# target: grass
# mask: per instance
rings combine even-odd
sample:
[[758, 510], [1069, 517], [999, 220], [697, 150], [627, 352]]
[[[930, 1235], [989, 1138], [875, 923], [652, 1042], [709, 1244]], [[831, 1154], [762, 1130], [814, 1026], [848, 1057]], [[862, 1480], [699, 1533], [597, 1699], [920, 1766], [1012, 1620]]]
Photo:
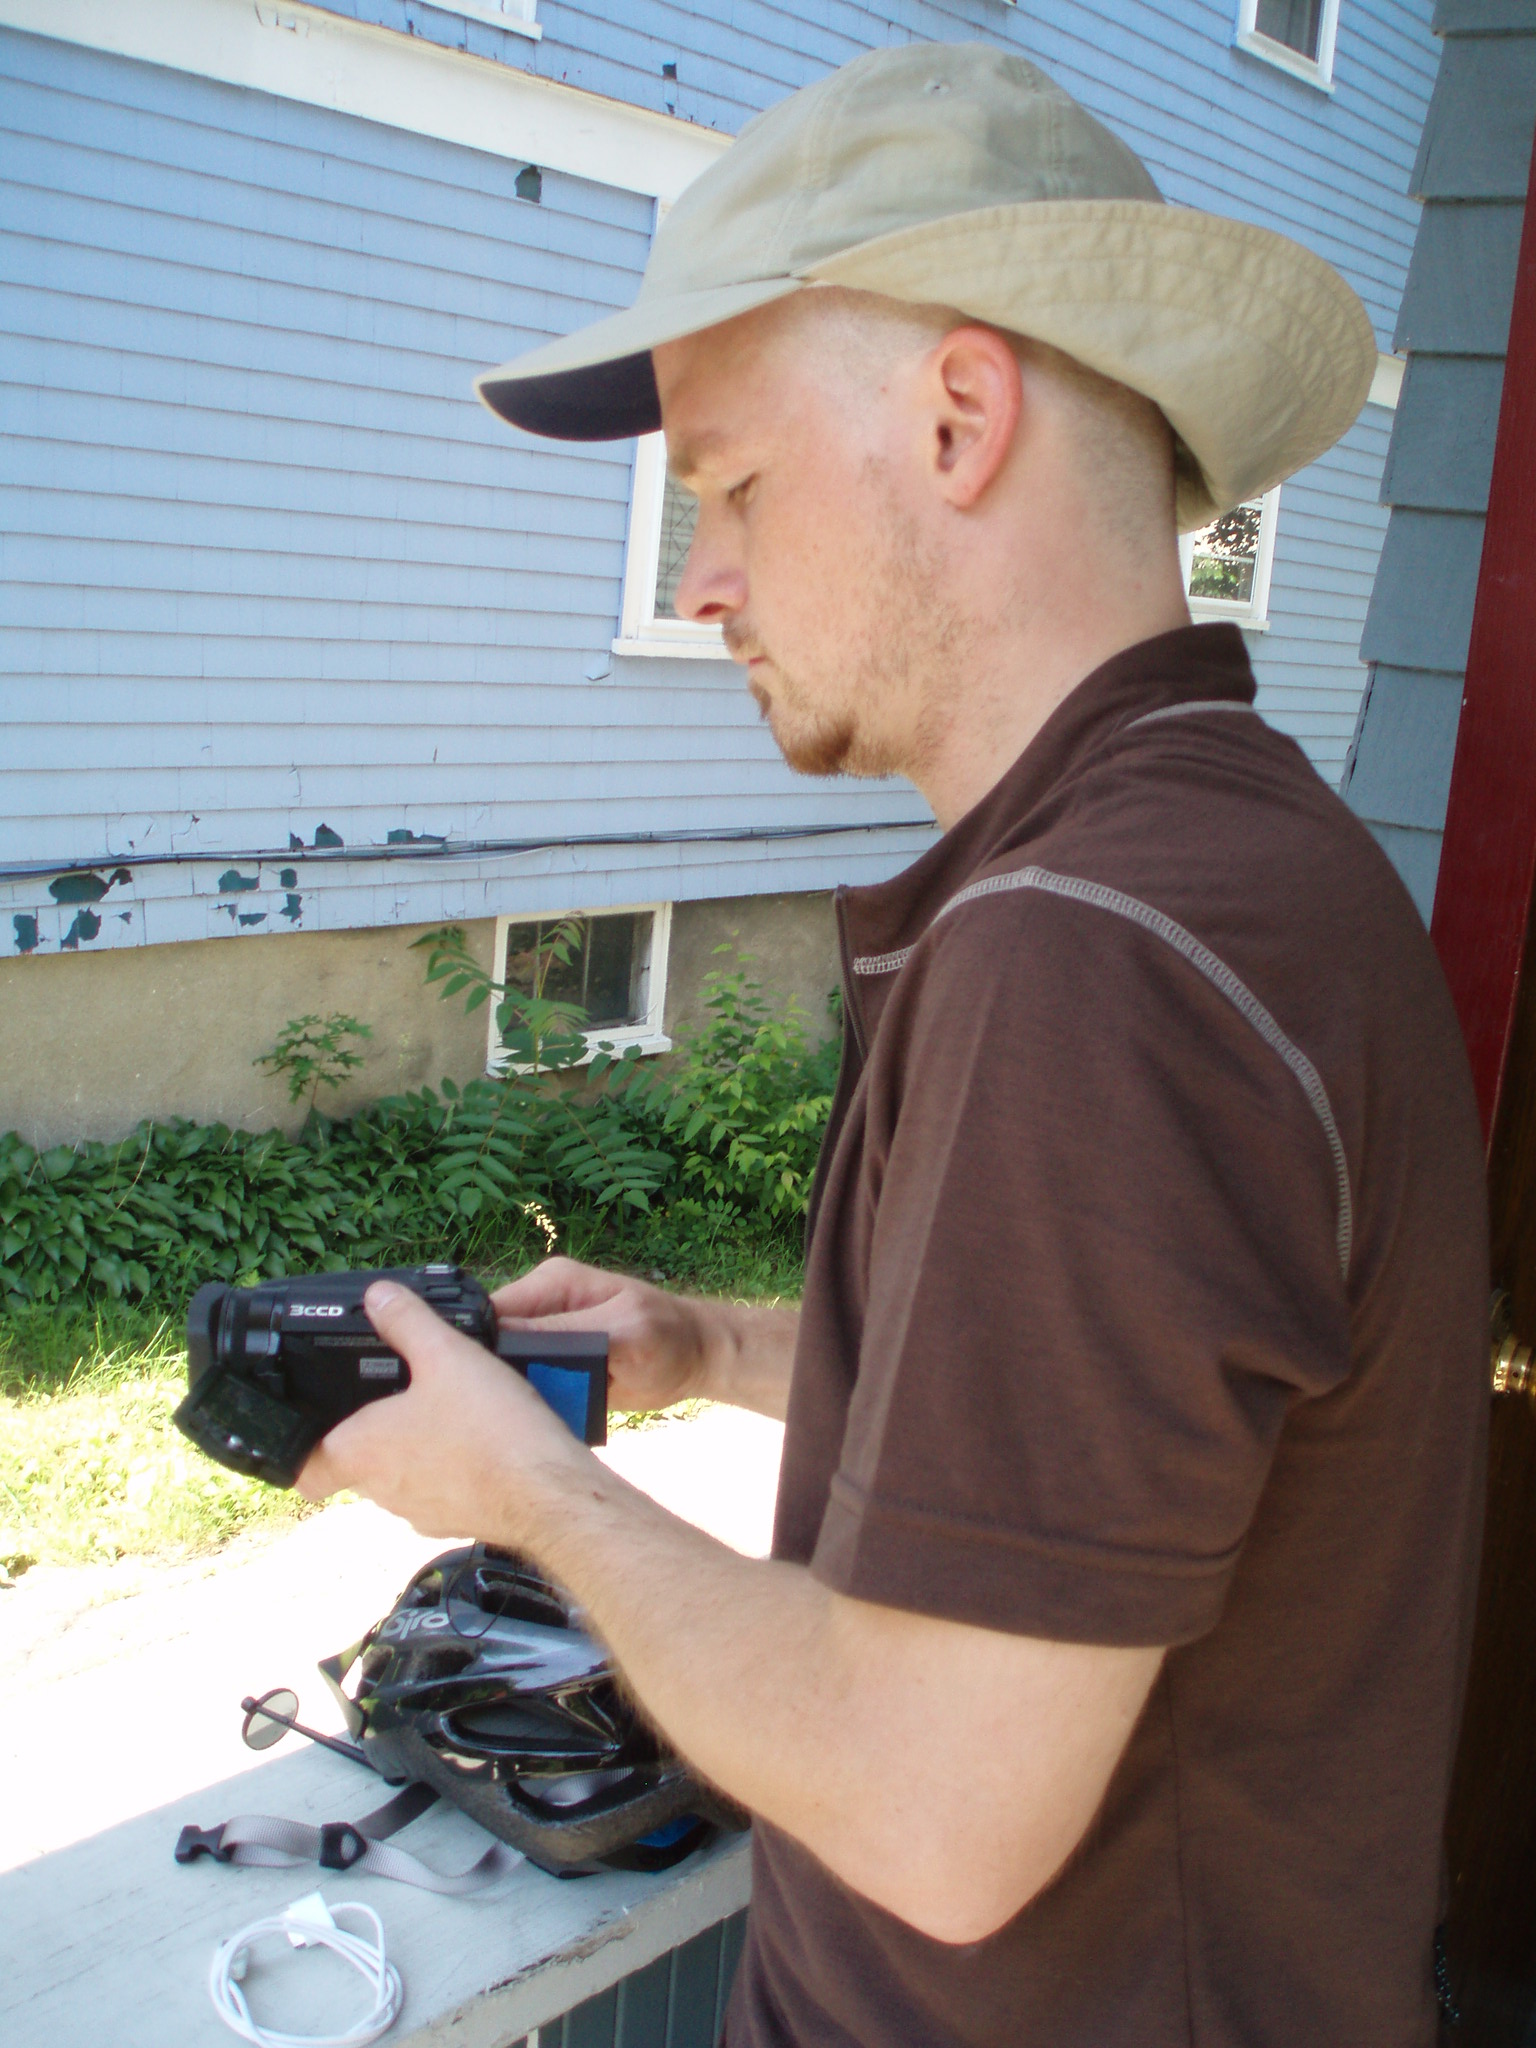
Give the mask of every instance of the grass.
[[15, 1574], [33, 1564], [101, 1563], [128, 1557], [182, 1557], [210, 1551], [250, 1529], [289, 1524], [311, 1510], [298, 1496], [227, 1471], [199, 1454], [172, 1426], [170, 1415], [185, 1389], [185, 1347], [169, 1319], [115, 1306], [73, 1315], [36, 1312], [0, 1319], [0, 1570]]
[[[185, 1387], [186, 1358], [180, 1318], [122, 1304], [107, 1303], [73, 1310], [32, 1310], [0, 1316], [0, 1581], [35, 1564], [103, 1563], [125, 1558], [180, 1558], [210, 1552], [247, 1531], [286, 1526], [314, 1510], [297, 1495], [227, 1471], [195, 1451], [170, 1422]], [[799, 1296], [799, 1247], [786, 1237], [769, 1241], [710, 1230], [673, 1233], [659, 1217], [639, 1241], [572, 1244], [571, 1250], [694, 1291], [761, 1303]], [[644, 1427], [656, 1417], [620, 1418], [618, 1427]], [[703, 1404], [685, 1403], [667, 1414], [691, 1413]]]

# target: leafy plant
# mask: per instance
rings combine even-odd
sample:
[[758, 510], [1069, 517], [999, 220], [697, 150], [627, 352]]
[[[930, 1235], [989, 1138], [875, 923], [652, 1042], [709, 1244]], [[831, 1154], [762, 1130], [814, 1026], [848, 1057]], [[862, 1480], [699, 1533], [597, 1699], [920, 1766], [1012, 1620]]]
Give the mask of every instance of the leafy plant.
[[443, 982], [439, 997], [446, 1000], [468, 989], [464, 1007], [470, 1014], [495, 995], [497, 1032], [510, 1064], [535, 1074], [562, 1071], [580, 1064], [586, 1056], [585, 1016], [579, 1005], [547, 994], [553, 970], [567, 966], [582, 943], [582, 921], [574, 918], [561, 921], [541, 933], [532, 954], [532, 987], [527, 991], [497, 980], [473, 955], [461, 926], [447, 926], [425, 934], [411, 944], [427, 951], [426, 983]]
[[[441, 981], [443, 1000], [468, 990], [465, 1007], [469, 1013], [495, 995], [497, 1027], [510, 1064], [495, 1084], [473, 1082], [453, 1099], [457, 1114], [445, 1150], [452, 1156], [440, 1185], [474, 1219], [485, 1201], [544, 1197], [564, 1185], [602, 1211], [617, 1205], [644, 1212], [667, 1176], [667, 1159], [641, 1140], [631, 1120], [615, 1109], [616, 1092], [602, 1085], [590, 1094], [549, 1084], [552, 1077], [569, 1077], [588, 1055], [581, 1007], [546, 995], [551, 971], [568, 963], [582, 936], [579, 920], [553, 925], [534, 949], [531, 990], [496, 981], [471, 954], [461, 927], [445, 927], [413, 942], [428, 951], [427, 982]], [[591, 1063], [592, 1077], [602, 1084], [615, 1063], [600, 1053]]]
[[309, 1015], [287, 1020], [272, 1049], [256, 1058], [251, 1064], [285, 1078], [290, 1102], [297, 1104], [308, 1090], [310, 1112], [315, 1110], [320, 1087], [337, 1089], [348, 1072], [364, 1065], [363, 1055], [344, 1044], [348, 1038], [370, 1039], [373, 1028], [346, 1013], [336, 1012], [324, 1017]]
[[812, 1045], [805, 1010], [793, 997], [783, 1012], [774, 1012], [744, 958], [732, 969], [717, 970], [704, 979], [707, 1025], [687, 1043], [682, 1067], [642, 1098], [643, 1108], [678, 1147], [682, 1180], [739, 1213], [757, 1213], [780, 1224], [804, 1215], [836, 1080], [838, 1049], [835, 1040]]
[[[757, 1291], [785, 1291], [798, 1267], [797, 1236], [834, 1081], [836, 1047], [811, 1043], [804, 1013], [774, 1014], [744, 961], [708, 977], [705, 1025], [668, 1070], [601, 1053], [579, 1072], [564, 1064], [554, 1019], [509, 1014], [509, 1032], [526, 1029], [533, 1058], [505, 1074], [388, 1097], [343, 1120], [313, 1113], [297, 1138], [179, 1120], [145, 1124], [124, 1141], [34, 1149], [13, 1132], [0, 1138], [0, 1299], [11, 1312], [53, 1312], [89, 1301], [143, 1303], [176, 1315], [194, 1288], [210, 1277], [239, 1282], [329, 1267], [455, 1257], [488, 1271], [513, 1269], [554, 1247], [719, 1285], [723, 1275], [753, 1269]], [[496, 991], [483, 971], [461, 982], [452, 938], [437, 934], [446, 994]]]

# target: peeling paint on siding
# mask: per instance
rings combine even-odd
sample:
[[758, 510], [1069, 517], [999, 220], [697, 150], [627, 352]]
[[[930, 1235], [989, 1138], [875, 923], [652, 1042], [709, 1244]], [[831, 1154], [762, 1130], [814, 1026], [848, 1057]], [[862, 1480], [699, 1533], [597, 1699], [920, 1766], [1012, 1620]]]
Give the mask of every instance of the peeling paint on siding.
[[260, 879], [259, 874], [247, 877], [243, 875], [236, 869], [230, 868], [220, 875], [217, 885], [220, 893], [232, 893], [256, 890], [259, 886]]
[[39, 943], [38, 919], [35, 915], [22, 913], [14, 915], [12, 920], [14, 929], [16, 950], [20, 953], [25, 954], [32, 952]]
[[49, 884], [49, 893], [59, 905], [94, 903], [102, 899], [115, 884], [132, 882], [131, 871], [125, 867], [118, 867], [105, 877], [93, 870], [71, 872], [61, 875]]
[[81, 941], [92, 942], [101, 931], [101, 918], [88, 908], [81, 908], [77, 912], [68, 932], [61, 942], [61, 950], [78, 950]]

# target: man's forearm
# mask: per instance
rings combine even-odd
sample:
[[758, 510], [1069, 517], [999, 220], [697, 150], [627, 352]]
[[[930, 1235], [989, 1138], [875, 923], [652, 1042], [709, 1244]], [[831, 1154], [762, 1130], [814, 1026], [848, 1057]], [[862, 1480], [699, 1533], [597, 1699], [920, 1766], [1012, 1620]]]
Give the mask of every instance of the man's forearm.
[[[803, 1843], [846, 1883], [937, 1940], [972, 1941], [990, 1933], [1048, 1882], [1087, 1827], [1156, 1673], [1160, 1652], [1041, 1641], [874, 1604], [831, 1591], [801, 1565], [743, 1558], [658, 1508], [580, 1446], [533, 1391], [407, 1289], [381, 1282], [367, 1297], [374, 1328], [412, 1364], [409, 1388], [351, 1414], [316, 1447], [299, 1478], [310, 1499], [355, 1486], [428, 1533], [465, 1532], [529, 1554], [577, 1598], [651, 1717], [708, 1778]], [[739, 1397], [783, 1387], [792, 1318], [750, 1312], [732, 1328], [737, 1364], [718, 1384]], [[951, 1754], [965, 1756], [965, 1796], [957, 1804], [947, 1781]], [[935, 1757], [934, 1729], [945, 1730], [946, 1753]]]
[[704, 1776], [753, 1811], [794, 1835], [854, 1887], [899, 1913], [915, 1909], [902, 1878], [913, 1869], [915, 1846], [901, 1820], [903, 1773], [869, 1768], [884, 1750], [881, 1734], [850, 1696], [859, 1678], [839, 1640], [835, 1598], [801, 1566], [742, 1557], [673, 1516], [593, 1460], [580, 1481], [557, 1471], [525, 1493], [500, 1536], [512, 1547], [531, 1551], [552, 1576], [571, 1590], [656, 1725]]
[[708, 1340], [704, 1356], [703, 1396], [781, 1420], [785, 1418], [799, 1315], [798, 1308], [758, 1307], [725, 1300], [707, 1300], [693, 1304], [707, 1320]]
[[[519, 1474], [501, 1540], [529, 1552], [574, 1594], [658, 1727], [709, 1780], [799, 1841], [850, 1887], [940, 1941], [971, 1941], [991, 1932], [1052, 1878], [1085, 1829], [1156, 1671], [1157, 1656], [1027, 1641], [858, 1601], [831, 1592], [800, 1565], [743, 1558], [668, 1513], [583, 1453], [579, 1462]], [[967, 1727], [967, 1815], [957, 1815], [935, 1776], [934, 1728]]]

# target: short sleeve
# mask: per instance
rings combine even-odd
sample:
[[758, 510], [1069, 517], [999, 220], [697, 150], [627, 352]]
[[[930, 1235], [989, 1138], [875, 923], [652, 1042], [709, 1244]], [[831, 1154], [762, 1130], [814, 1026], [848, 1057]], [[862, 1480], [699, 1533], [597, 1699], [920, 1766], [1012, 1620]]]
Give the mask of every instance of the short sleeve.
[[867, 1309], [843, 1445], [812, 1564], [823, 1582], [856, 1597], [1012, 1632], [1117, 1646], [1191, 1641], [1215, 1625], [1291, 1405], [1326, 1394], [1348, 1372], [1348, 1312], [1337, 1252], [1338, 1177], [1324, 1127], [1291, 1067], [1231, 999], [1161, 937], [1094, 905], [1022, 891], [961, 906], [928, 934], [891, 994], [867, 1080], [864, 1198], [871, 1206]]

